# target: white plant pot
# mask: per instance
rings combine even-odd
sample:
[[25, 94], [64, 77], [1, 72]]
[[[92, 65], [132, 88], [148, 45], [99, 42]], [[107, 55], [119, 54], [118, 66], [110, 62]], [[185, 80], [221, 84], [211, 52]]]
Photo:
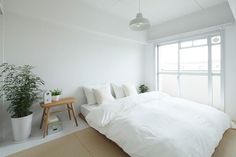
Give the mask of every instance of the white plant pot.
[[58, 96], [52, 96], [52, 101], [59, 101], [60, 97], [60, 95], [56, 95]]
[[18, 118], [11, 118], [12, 124], [13, 133], [14, 139], [16, 142], [20, 142], [25, 140], [30, 136], [31, 132], [32, 120], [32, 115], [34, 114], [30, 114], [30, 115], [24, 117]]

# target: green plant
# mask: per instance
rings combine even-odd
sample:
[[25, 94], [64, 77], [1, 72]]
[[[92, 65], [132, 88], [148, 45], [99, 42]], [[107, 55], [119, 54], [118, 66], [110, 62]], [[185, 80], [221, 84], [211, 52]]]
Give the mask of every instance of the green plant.
[[11, 115], [12, 118], [18, 118], [27, 116], [31, 114], [32, 113], [30, 109], [33, 103], [40, 98], [39, 95], [42, 91], [40, 88], [41, 85], [45, 85], [42, 79], [32, 72], [33, 67], [29, 65], [20, 66], [12, 65], [11, 65], [7, 63], [4, 63], [0, 65], [1, 70], [0, 75], [2, 81], [2, 85], [0, 89], [1, 95], [0, 94], [1, 97], [5, 97], [6, 101], [10, 102], [10, 104], [7, 110]]
[[148, 86], [147, 86], [143, 84], [139, 86], [139, 92], [142, 93], [148, 92], [149, 89]]
[[62, 90], [56, 89], [52, 90], [50, 90], [50, 91], [52, 95], [53, 96], [57, 96], [62, 94]]

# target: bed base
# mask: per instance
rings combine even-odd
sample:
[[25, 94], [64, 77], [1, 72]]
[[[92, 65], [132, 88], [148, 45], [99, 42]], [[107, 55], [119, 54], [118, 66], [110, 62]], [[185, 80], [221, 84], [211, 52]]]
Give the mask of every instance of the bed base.
[[87, 122], [83, 114], [81, 113], [79, 113], [79, 117], [87, 123]]

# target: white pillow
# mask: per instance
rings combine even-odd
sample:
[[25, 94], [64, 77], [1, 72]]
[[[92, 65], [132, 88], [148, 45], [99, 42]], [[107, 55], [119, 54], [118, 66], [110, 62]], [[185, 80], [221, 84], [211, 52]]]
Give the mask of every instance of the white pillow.
[[125, 94], [127, 96], [138, 95], [136, 87], [133, 85], [128, 85], [126, 84], [122, 86]]
[[96, 97], [95, 97], [93, 89], [88, 87], [83, 87], [84, 92], [87, 100], [87, 104], [91, 105], [96, 104], [97, 104]]
[[106, 103], [112, 101], [114, 101], [115, 100], [111, 93], [110, 86], [106, 86], [106, 87], [95, 88], [93, 89], [94, 93], [95, 96], [98, 104], [101, 104]]
[[114, 91], [116, 99], [117, 98], [122, 98], [126, 96], [125, 94], [122, 86], [119, 86], [115, 84], [112, 84], [112, 87]]

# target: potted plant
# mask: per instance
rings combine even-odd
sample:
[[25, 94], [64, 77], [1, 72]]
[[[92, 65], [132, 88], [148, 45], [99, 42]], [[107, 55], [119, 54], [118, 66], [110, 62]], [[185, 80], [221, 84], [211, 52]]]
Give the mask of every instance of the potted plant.
[[56, 89], [52, 90], [50, 90], [52, 97], [52, 101], [59, 101], [60, 97], [61, 93], [62, 95], [62, 90]]
[[17, 141], [22, 141], [27, 139], [31, 133], [32, 117], [33, 114], [31, 110], [31, 107], [34, 102], [40, 98], [39, 95], [42, 91], [41, 92], [40, 86], [44, 84], [43, 80], [32, 72], [33, 67], [29, 65], [19, 66], [11, 65], [7, 63], [4, 63], [0, 65], [1, 70], [0, 72], [0, 76], [2, 79], [2, 86], [0, 87], [1, 97], [5, 96], [4, 97], [7, 102], [9, 102], [9, 106], [7, 110], [11, 117], [13, 131], [14, 139]]
[[148, 86], [147, 86], [143, 84], [139, 86], [139, 93], [143, 93], [148, 92], [149, 89]]

